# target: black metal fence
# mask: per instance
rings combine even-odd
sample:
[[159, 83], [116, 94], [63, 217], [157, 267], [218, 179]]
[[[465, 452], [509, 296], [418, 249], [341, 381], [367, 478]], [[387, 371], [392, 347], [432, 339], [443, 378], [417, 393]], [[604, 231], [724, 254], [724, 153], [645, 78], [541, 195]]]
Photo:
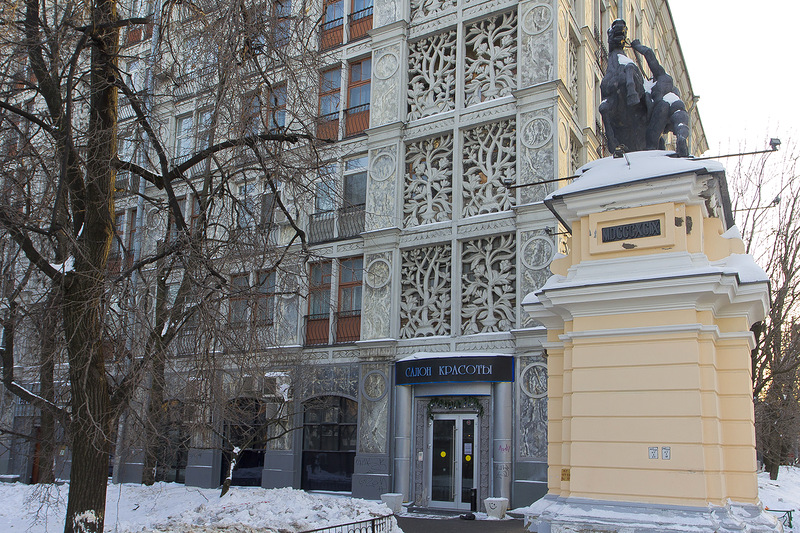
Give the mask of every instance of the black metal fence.
[[392, 522], [394, 519], [394, 515], [388, 515], [363, 521], [322, 528], [304, 531], [300, 533], [388, 533], [392, 526]]

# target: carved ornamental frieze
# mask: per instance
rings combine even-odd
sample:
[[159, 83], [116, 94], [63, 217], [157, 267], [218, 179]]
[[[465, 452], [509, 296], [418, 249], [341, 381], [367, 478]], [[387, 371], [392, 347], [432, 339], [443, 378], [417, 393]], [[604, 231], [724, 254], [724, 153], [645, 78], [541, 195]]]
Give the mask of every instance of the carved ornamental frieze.
[[402, 281], [400, 337], [405, 339], [417, 337], [449, 335], [451, 331], [451, 276], [452, 248], [450, 244], [403, 250], [401, 258], [401, 277]]
[[517, 50], [517, 17], [516, 12], [510, 12], [466, 26], [465, 51], [465, 101], [467, 106], [511, 94], [516, 86]]
[[515, 327], [516, 295], [516, 267], [515, 238], [512, 234], [468, 241], [463, 244], [462, 265], [462, 297], [461, 308], [462, 334], [470, 334], [503, 331], [509, 331]]
[[463, 138], [462, 189], [463, 197], [462, 216], [467, 217], [487, 213], [511, 210], [514, 204], [514, 195], [510, 193], [504, 182], [509, 180], [513, 184], [516, 180], [515, 158], [516, 150], [516, 122], [512, 120], [491, 123], [466, 131]]
[[456, 53], [458, 47], [456, 41], [457, 33], [455, 29], [451, 31], [426, 38], [409, 45], [409, 61], [408, 78], [409, 82], [408, 97], [408, 119], [413, 120], [454, 109], [455, 105]]
[[409, 227], [449, 220], [452, 214], [453, 172], [453, 135], [447, 134], [440, 136], [411, 143], [406, 146], [406, 160], [407, 170], [404, 194], [403, 214], [405, 227]]

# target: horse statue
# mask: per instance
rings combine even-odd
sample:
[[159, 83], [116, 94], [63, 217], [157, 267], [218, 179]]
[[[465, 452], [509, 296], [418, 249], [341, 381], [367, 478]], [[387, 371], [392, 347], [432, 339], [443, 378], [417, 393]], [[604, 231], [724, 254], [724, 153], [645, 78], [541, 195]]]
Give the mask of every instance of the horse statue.
[[613, 153], [619, 150], [626, 152], [645, 150], [646, 143], [647, 110], [643, 77], [636, 63], [625, 54], [624, 45], [626, 41], [627, 27], [624, 20], [616, 19], [608, 30], [609, 56], [607, 70], [600, 84], [602, 102], [599, 107], [608, 142], [608, 148]]
[[645, 81], [636, 63], [624, 53], [628, 28], [624, 20], [616, 19], [608, 30], [609, 57], [607, 70], [600, 86], [602, 101], [599, 108], [611, 153], [665, 149], [663, 134], [671, 131], [675, 135], [677, 156], [688, 157], [689, 116], [678, 90], [674, 85], [673, 79], [658, 62], [653, 51], [636, 40], [629, 44], [636, 53], [644, 57], [654, 79]]
[[684, 104], [680, 97], [679, 89], [674, 86], [673, 78], [667, 73], [657, 60], [654, 52], [648, 47], [643, 45], [637, 39], [631, 42], [631, 46], [636, 53], [644, 57], [653, 76], [653, 81], [646, 86], [645, 100], [648, 111], [648, 122], [646, 136], [646, 150], [664, 149], [664, 141], [662, 134], [671, 131], [675, 135], [677, 156], [688, 157], [689, 116]]

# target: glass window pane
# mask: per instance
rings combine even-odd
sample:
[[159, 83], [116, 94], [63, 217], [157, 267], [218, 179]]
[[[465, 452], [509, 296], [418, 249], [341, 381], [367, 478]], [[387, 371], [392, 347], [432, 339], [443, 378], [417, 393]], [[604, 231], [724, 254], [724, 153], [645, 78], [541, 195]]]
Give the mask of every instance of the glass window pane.
[[357, 170], [366, 169], [368, 164], [368, 158], [367, 154], [362, 156], [347, 160], [345, 163], [345, 171]]

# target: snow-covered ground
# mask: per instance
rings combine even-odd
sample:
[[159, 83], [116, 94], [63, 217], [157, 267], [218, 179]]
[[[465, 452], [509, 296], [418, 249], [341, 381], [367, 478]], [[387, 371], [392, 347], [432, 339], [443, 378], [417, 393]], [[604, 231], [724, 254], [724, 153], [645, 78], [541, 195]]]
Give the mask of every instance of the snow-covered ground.
[[[107, 494], [105, 531], [116, 533], [146, 532], [151, 533], [250, 533], [272, 531], [284, 533], [298, 532], [366, 520], [392, 514], [387, 506], [378, 502], [321, 494], [310, 494], [300, 490], [233, 487], [222, 499], [218, 489], [199, 489], [176, 484], [158, 483], [151, 487], [130, 484], [110, 485]], [[63, 531], [66, 505], [67, 485], [53, 486], [36, 486], [0, 483], [0, 532], [51, 533]], [[402, 533], [392, 517], [393, 529], [387, 533]]]
[[768, 473], [764, 472], [758, 474], [760, 500], [766, 508], [774, 510], [793, 510], [793, 529], [786, 529], [787, 532], [800, 532], [800, 467], [791, 467], [785, 466], [780, 468], [777, 481], [770, 481]]
[[[176, 484], [159, 483], [151, 487], [136, 485], [109, 485], [105, 526], [106, 532], [121, 533], [253, 533], [271, 530], [282, 533], [293, 533], [370, 519], [390, 514], [390, 510], [382, 503], [339, 496], [307, 493], [299, 490], [232, 487], [229, 493], [220, 499], [218, 489], [199, 489]], [[66, 505], [67, 485], [46, 486], [0, 483], [0, 532], [53, 533], [63, 531], [63, 522]], [[763, 504], [769, 509], [794, 510], [794, 528], [786, 532], [800, 533], [800, 467], [782, 467], [777, 481], [770, 481], [767, 473], [759, 474], [759, 493]], [[393, 520], [393, 529], [387, 533], [402, 533]]]

